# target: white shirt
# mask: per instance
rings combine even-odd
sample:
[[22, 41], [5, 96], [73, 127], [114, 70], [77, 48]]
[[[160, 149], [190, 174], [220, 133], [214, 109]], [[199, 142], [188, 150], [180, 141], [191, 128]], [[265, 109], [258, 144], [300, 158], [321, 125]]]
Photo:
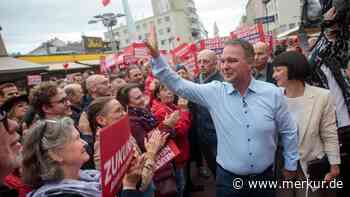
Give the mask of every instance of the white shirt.
[[323, 65], [322, 64], [321, 69], [324, 73], [325, 74], [328, 81], [329, 89], [331, 93], [331, 99], [335, 99], [334, 100], [336, 104], [336, 111], [337, 123], [338, 128], [339, 128], [350, 125], [350, 119], [346, 104], [345, 103], [344, 98], [342, 92], [333, 75], [330, 69], [327, 67]]

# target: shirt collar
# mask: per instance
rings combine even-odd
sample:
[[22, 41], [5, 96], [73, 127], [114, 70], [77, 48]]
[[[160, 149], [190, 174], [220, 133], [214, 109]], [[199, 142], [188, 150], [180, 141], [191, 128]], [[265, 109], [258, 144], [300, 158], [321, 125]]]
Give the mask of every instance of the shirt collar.
[[[248, 91], [250, 91], [254, 93], [257, 93], [259, 90], [258, 83], [257, 85], [257, 80], [252, 77], [251, 80], [251, 81], [248, 87]], [[226, 93], [228, 94], [232, 94], [236, 92], [238, 92], [238, 90], [234, 88], [232, 84], [227, 82], [223, 82], [226, 88]]]

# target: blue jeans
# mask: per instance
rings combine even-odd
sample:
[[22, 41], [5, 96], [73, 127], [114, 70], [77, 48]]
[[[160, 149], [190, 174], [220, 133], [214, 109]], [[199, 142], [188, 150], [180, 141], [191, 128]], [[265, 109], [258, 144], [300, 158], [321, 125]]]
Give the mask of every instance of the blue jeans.
[[152, 181], [151, 183], [145, 192], [142, 193], [142, 197], [153, 197], [156, 189], [154, 182]]
[[[260, 174], [243, 176], [234, 174], [224, 169], [219, 165], [217, 165], [216, 189], [216, 196], [219, 197], [275, 197], [275, 190], [271, 189], [257, 189], [249, 188], [248, 181], [263, 181], [274, 180], [273, 178], [272, 167], [269, 168], [264, 172]], [[233, 180], [243, 180], [242, 184], [236, 184], [236, 188], [233, 187]], [[239, 188], [240, 185], [243, 185], [243, 187]]]
[[185, 172], [184, 167], [180, 168], [176, 168], [175, 173], [176, 183], [177, 191], [177, 195], [175, 196], [179, 197], [183, 197], [185, 188], [186, 181], [185, 176]]

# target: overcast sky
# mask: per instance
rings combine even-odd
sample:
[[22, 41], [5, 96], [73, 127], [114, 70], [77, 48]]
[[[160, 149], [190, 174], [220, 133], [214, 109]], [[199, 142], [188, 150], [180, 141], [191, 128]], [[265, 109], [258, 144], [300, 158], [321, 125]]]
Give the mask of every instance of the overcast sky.
[[[121, 0], [111, 0], [111, 3], [106, 7], [102, 7], [102, 0], [0, 0], [0, 25], [2, 29], [1, 33], [9, 53], [17, 52], [26, 53], [37, 47], [43, 42], [55, 37], [67, 41], [80, 41], [82, 34], [89, 36], [103, 36], [103, 32], [107, 29], [101, 24], [96, 24], [88, 25], [87, 21], [97, 14], [109, 12], [116, 12], [123, 13]], [[238, 25], [240, 18], [244, 13], [244, 8], [247, 0], [194, 0], [201, 20], [211, 37], [213, 33], [213, 25], [216, 20], [221, 37], [227, 35]], [[129, 0], [130, 8], [135, 20], [153, 15], [150, 0]], [[120, 20], [120, 23], [126, 23]]]

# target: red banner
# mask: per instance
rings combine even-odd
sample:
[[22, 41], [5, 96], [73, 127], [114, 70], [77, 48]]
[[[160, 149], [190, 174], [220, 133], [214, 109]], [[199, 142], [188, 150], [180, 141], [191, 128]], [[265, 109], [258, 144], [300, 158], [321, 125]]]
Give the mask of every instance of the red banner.
[[148, 49], [146, 47], [144, 43], [138, 42], [137, 43], [133, 43], [127, 47], [124, 51], [125, 56], [126, 55], [129, 55], [134, 56], [134, 57], [139, 59], [140, 58], [148, 58], [150, 57], [148, 53]]
[[181, 45], [177, 47], [170, 52], [172, 56], [173, 60], [175, 57], [179, 57], [181, 59], [188, 70], [189, 71], [196, 74], [196, 71], [198, 67], [197, 62], [197, 48], [195, 44], [181, 44]]
[[101, 56], [100, 59], [100, 72], [101, 74], [105, 74], [109, 71], [108, 70], [106, 66], [106, 57], [105, 56]]
[[209, 49], [214, 51], [218, 54], [221, 54], [223, 50], [224, 46], [224, 42], [229, 39], [231, 38], [229, 37], [220, 37], [216, 38], [212, 38], [201, 40], [199, 44], [199, 51], [205, 49]]
[[193, 47], [190, 46], [192, 45], [187, 44], [183, 43], [185, 44], [182, 44], [171, 51], [171, 53], [174, 57], [176, 56], [181, 58], [182, 59], [187, 59], [189, 55], [190, 56], [193, 52]]
[[234, 39], [244, 39], [248, 41], [252, 44], [254, 44], [258, 42], [258, 41], [265, 42], [265, 36], [263, 28], [263, 26], [261, 23], [248, 27], [246, 27], [238, 29], [230, 33], [231, 38]]
[[129, 166], [132, 159], [133, 153], [133, 143], [134, 138], [132, 137], [130, 129], [128, 116], [125, 116], [124, 118], [117, 122], [112, 125], [102, 129], [101, 132], [100, 144], [101, 165], [102, 187], [103, 191], [103, 197], [115, 197], [117, 192], [120, 188], [122, 181], [122, 179], [126, 172]]
[[180, 154], [180, 151], [175, 143], [171, 140], [169, 140], [167, 144], [158, 154], [156, 160], [155, 167], [156, 171], [163, 167], [163, 166], [171, 161], [177, 156]]

